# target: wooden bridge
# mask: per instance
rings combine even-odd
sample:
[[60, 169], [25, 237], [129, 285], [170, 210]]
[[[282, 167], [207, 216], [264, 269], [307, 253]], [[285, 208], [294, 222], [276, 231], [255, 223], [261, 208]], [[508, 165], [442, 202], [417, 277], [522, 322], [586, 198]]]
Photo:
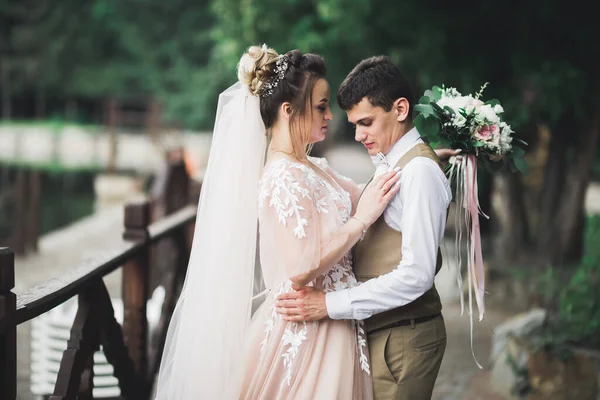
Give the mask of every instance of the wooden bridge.
[[202, 164], [207, 156], [211, 138], [210, 132], [165, 131], [153, 136], [137, 133], [133, 130], [121, 129], [118, 134], [111, 134], [111, 129], [103, 126], [81, 126], [70, 124], [59, 125], [48, 123], [27, 124], [23, 123], [0, 123], [0, 161], [3, 165], [23, 167], [32, 170], [61, 171], [120, 171], [142, 173], [154, 173], [162, 164], [164, 152], [170, 148], [179, 147], [185, 148], [195, 158], [194, 162]]
[[190, 132], [183, 131], [142, 134], [120, 129], [118, 135], [113, 133], [118, 129], [113, 125], [90, 127], [66, 124], [60, 125], [48, 123], [0, 123], [0, 209], [15, 209], [8, 217], [12, 231], [3, 244], [9, 246], [18, 255], [23, 255], [30, 251], [36, 251], [41, 228], [41, 216], [40, 206], [43, 196], [41, 185], [42, 173], [50, 171], [54, 173], [58, 172], [89, 171], [99, 174], [110, 173], [117, 173], [129, 176], [148, 177], [161, 172], [168, 155], [178, 149], [182, 149], [189, 171], [201, 176], [207, 161], [211, 138], [210, 133]]
[[[53, 394], [49, 399], [93, 399], [93, 354], [102, 346], [105, 356], [114, 369], [114, 375], [118, 380], [122, 398], [131, 399], [146, 399], [150, 397], [155, 376], [159, 366], [169, 321], [176, 303], [185, 275], [188, 261], [199, 190], [188, 177], [183, 162], [171, 166], [161, 197], [128, 203], [125, 207], [122, 238], [99, 255], [65, 274], [42, 283], [18, 295], [14, 293], [15, 281], [15, 257], [11, 248], [0, 248], [0, 399], [11, 400], [17, 398], [17, 352], [21, 346], [17, 341], [17, 327], [77, 296], [78, 308], [67, 346], [64, 350]], [[122, 270], [122, 297], [124, 309], [123, 325], [117, 322], [109, 294], [103, 278], [115, 270]], [[146, 311], [150, 290], [160, 283], [166, 291], [159, 324], [149, 333]], [[174, 264], [164, 266], [165, 248], [171, 256], [176, 255]]]

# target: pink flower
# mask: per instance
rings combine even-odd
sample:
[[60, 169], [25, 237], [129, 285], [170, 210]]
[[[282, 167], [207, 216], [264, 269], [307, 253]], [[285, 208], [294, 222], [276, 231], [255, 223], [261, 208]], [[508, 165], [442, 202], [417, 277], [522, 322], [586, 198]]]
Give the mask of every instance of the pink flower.
[[480, 140], [484, 141], [488, 141], [492, 138], [493, 134], [491, 129], [489, 125], [484, 125], [476, 131], [474, 135], [474, 137]]

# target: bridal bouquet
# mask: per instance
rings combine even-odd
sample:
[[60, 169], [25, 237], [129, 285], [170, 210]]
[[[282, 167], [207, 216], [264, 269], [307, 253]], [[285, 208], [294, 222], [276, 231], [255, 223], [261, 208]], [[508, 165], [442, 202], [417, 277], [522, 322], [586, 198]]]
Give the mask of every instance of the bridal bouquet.
[[513, 138], [513, 130], [502, 118], [504, 111], [498, 100], [491, 100], [484, 102], [480, 99], [487, 83], [474, 95], [463, 95], [454, 88], [449, 88], [434, 86], [431, 90], [427, 90], [414, 109], [419, 113], [414, 122], [421, 135], [427, 138], [434, 149], [440, 145], [444, 147], [462, 150], [462, 154], [475, 156], [479, 163], [492, 170], [503, 160], [514, 171], [525, 171], [527, 166], [523, 159], [525, 152], [523, 147], [525, 143]]
[[[482, 101], [481, 96], [487, 86], [487, 82], [476, 95], [463, 95], [454, 88], [449, 88], [434, 86], [431, 90], [427, 90], [414, 109], [419, 113], [414, 122], [421, 135], [426, 138], [434, 149], [440, 145], [448, 148], [461, 149], [462, 158], [460, 162], [452, 162], [447, 165], [446, 173], [453, 188], [457, 204], [456, 221], [455, 225], [459, 231], [456, 236], [457, 256], [457, 279], [462, 294], [462, 283], [460, 250], [463, 233], [463, 228], [466, 224], [466, 236], [468, 253], [467, 270], [469, 293], [469, 312], [472, 328], [472, 292], [475, 291], [475, 298], [479, 311], [479, 321], [484, 317], [484, 272], [480, 238], [479, 213], [488, 218], [479, 208], [477, 190], [477, 164], [494, 171], [497, 166], [508, 165], [513, 172], [526, 170], [527, 166], [523, 159], [526, 143], [514, 138], [512, 129], [502, 118], [504, 111], [498, 100]], [[461, 295], [461, 311], [464, 305]]]

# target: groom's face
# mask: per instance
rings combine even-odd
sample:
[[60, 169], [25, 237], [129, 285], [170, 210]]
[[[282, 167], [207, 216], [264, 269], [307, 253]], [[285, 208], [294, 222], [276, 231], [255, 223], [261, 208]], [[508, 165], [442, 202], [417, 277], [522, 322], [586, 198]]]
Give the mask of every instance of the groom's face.
[[387, 154], [395, 142], [394, 137], [394, 132], [398, 124], [397, 114], [393, 110], [387, 111], [381, 107], [372, 105], [366, 96], [356, 105], [347, 111], [348, 121], [355, 126], [355, 140], [362, 143], [365, 147], [370, 155], [375, 155], [380, 152]]

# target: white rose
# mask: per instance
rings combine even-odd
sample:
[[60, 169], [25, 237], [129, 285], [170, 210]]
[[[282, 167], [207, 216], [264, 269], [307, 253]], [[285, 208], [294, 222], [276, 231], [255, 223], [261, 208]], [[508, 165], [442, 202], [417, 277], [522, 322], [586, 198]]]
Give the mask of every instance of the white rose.
[[454, 107], [455, 106], [460, 105], [461, 99], [461, 97], [443, 96], [437, 102], [441, 107], [446, 106]]
[[499, 122], [499, 118], [498, 117], [490, 105], [485, 105], [478, 108], [478, 112], [486, 121], [491, 123], [495, 123]]
[[436, 102], [442, 109], [445, 106], [449, 105], [453, 99], [449, 97], [442, 97]]
[[498, 104], [494, 106], [494, 111], [496, 114], [500, 114], [504, 112], [504, 110], [502, 106]]
[[472, 96], [469, 96], [469, 105], [471, 105], [477, 107], [482, 106], [483, 104], [483, 102], [481, 100], [473, 98]]

